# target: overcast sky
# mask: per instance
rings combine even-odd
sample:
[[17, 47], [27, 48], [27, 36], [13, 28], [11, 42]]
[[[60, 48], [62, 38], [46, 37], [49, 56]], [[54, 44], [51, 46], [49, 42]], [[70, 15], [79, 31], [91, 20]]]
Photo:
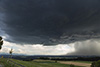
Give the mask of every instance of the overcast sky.
[[0, 36], [2, 36], [4, 40], [4, 43], [1, 53], [7, 53], [10, 48], [13, 48], [15, 53], [26, 54], [32, 55], [36, 54], [41, 55], [41, 54], [46, 55], [70, 55], [99, 55], [100, 51], [98, 47], [99, 47], [100, 39], [100, 0], [0, 0]]

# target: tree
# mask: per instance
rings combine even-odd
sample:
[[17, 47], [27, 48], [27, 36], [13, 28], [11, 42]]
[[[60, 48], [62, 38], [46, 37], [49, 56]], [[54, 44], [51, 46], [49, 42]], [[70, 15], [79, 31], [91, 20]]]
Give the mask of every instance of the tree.
[[3, 42], [1, 35], [0, 38], [0, 50], [2, 48]]
[[91, 67], [100, 67], [100, 60], [98, 61], [96, 61], [91, 64]]

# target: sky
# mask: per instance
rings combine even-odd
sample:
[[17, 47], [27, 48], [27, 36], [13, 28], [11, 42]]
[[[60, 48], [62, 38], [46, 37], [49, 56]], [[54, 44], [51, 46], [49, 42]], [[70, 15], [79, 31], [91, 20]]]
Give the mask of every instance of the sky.
[[100, 45], [100, 4], [100, 0], [0, 0], [0, 36], [2, 36], [4, 41], [4, 45], [2, 46], [1, 53], [9, 53], [9, 51], [12, 47], [14, 49], [14, 53], [20, 54], [37, 55], [79, 55], [100, 55], [100, 49], [98, 48]]

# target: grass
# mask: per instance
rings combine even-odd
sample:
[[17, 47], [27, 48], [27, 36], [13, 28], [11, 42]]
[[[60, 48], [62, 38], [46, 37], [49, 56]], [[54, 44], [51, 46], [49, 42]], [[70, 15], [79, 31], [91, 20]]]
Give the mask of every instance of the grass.
[[[14, 59], [10, 59], [13, 61], [19, 64], [23, 65], [27, 67], [70, 67], [70, 65], [64, 64], [56, 63], [53, 61], [49, 61], [41, 60], [35, 61], [37, 60], [33, 61], [23, 61]], [[11, 61], [7, 62], [7, 59], [3, 58], [1, 59], [0, 60], [0, 64], [4, 65], [4, 67], [17, 67], [15, 66], [19, 67], [21, 66], [14, 65], [12, 62], [9, 62]], [[77, 67], [82, 67], [80, 66], [74, 66]]]
[[[45, 60], [37, 61], [23, 61], [12, 59], [14, 61], [23, 65], [27, 67], [70, 67], [70, 65], [64, 64], [56, 63], [53, 61], [43, 61]], [[74, 66], [77, 67], [82, 67], [80, 66]]]
[[0, 64], [4, 66], [5, 67], [11, 67], [11, 66], [7, 61], [7, 60], [8, 59], [0, 58]]
[[14, 64], [8, 61], [8, 59], [2, 58], [0, 58], [0, 64], [4, 66], [5, 67], [17, 67], [15, 66], [20, 67], [20, 66]]

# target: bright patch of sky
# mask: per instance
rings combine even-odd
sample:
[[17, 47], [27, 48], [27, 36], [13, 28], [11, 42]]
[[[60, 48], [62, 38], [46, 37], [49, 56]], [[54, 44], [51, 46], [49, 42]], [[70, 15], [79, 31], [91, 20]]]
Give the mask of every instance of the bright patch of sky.
[[17, 54], [21, 54], [32, 55], [65, 55], [70, 52], [73, 52], [75, 50], [73, 45], [75, 44], [69, 44], [71, 45], [66, 44], [66, 45], [61, 44], [53, 46], [44, 46], [39, 44], [35, 45], [37, 44], [33, 45], [25, 44], [27, 45], [21, 45], [13, 43], [12, 43], [5, 41], [4, 42], [3, 47], [0, 51], [0, 53], [10, 53], [8, 52], [12, 49], [10, 48], [13, 48], [13, 53]]

